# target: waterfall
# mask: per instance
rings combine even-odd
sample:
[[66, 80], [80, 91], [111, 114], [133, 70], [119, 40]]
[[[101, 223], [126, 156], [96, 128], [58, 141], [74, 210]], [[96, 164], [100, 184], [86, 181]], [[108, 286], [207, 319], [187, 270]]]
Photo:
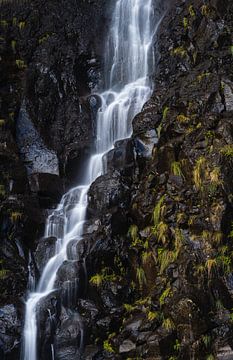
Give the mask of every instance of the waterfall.
[[72, 189], [64, 195], [56, 210], [48, 217], [45, 232], [45, 237], [52, 236], [57, 238], [54, 256], [47, 263], [43, 271], [36, 290], [30, 293], [26, 305], [22, 359], [27, 360], [37, 360], [37, 309], [38, 303], [54, 289], [57, 271], [67, 258], [67, 246], [73, 240], [79, 241], [82, 237], [86, 214], [88, 190], [97, 177], [104, 173], [103, 156], [113, 148], [116, 141], [131, 136], [132, 130], [131, 126], [132, 120], [149, 98], [151, 94], [151, 86], [149, 78], [149, 74], [153, 64], [153, 38], [156, 27], [152, 22], [154, 18], [152, 0], [117, 0], [115, 6], [112, 23], [106, 43], [105, 58], [105, 90], [98, 94], [102, 104], [97, 115], [96, 153], [90, 158], [89, 163], [85, 170], [84, 183]]

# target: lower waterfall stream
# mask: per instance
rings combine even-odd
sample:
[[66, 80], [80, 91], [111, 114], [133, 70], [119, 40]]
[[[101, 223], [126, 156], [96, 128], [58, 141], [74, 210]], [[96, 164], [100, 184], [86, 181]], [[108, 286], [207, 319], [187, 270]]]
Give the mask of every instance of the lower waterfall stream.
[[[89, 160], [89, 164], [84, 170], [84, 183], [72, 189], [63, 196], [59, 205], [48, 218], [45, 231], [45, 237], [56, 237], [55, 253], [45, 265], [35, 292], [31, 284], [31, 290], [26, 303], [25, 320], [21, 358], [25, 360], [38, 360], [38, 348], [37, 339], [38, 335], [37, 310], [39, 302], [54, 290], [57, 271], [65, 260], [69, 257], [67, 253], [67, 246], [74, 239], [78, 241], [82, 237], [88, 203], [87, 196], [90, 186], [104, 171], [103, 155], [114, 148], [114, 143], [118, 140], [130, 137], [132, 132], [131, 123], [136, 114], [139, 113], [145, 103], [149, 99], [152, 90], [149, 75], [153, 68], [154, 59], [153, 50], [153, 41], [155, 30], [158, 25], [154, 23], [153, 6], [152, 0], [117, 0], [116, 2], [109, 34], [106, 41], [105, 59], [105, 86], [106, 90], [96, 95], [101, 99], [101, 106], [98, 111], [97, 118], [96, 152]], [[54, 348], [53, 343], [51, 347], [52, 356], [54, 359]]]

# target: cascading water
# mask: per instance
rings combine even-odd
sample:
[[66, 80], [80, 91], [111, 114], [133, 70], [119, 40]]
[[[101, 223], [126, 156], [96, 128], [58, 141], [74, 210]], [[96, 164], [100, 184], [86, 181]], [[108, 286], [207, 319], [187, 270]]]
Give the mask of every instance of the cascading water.
[[35, 292], [31, 292], [26, 303], [26, 308], [22, 360], [37, 360], [37, 304], [53, 290], [58, 269], [67, 258], [67, 245], [73, 240], [81, 239], [84, 225], [87, 206], [87, 194], [91, 184], [104, 172], [103, 155], [113, 148], [116, 141], [131, 136], [131, 121], [140, 110], [151, 94], [151, 88], [149, 78], [149, 70], [153, 62], [153, 51], [152, 46], [155, 29], [152, 25], [153, 13], [152, 0], [117, 0], [115, 7], [112, 24], [108, 38], [105, 54], [105, 86], [106, 90], [97, 95], [101, 98], [102, 104], [97, 115], [97, 126], [96, 153], [90, 159], [86, 171], [84, 184], [74, 188], [64, 195], [58, 207], [49, 217], [46, 224], [45, 237], [52, 236], [57, 238], [55, 254], [48, 262], [44, 269]]

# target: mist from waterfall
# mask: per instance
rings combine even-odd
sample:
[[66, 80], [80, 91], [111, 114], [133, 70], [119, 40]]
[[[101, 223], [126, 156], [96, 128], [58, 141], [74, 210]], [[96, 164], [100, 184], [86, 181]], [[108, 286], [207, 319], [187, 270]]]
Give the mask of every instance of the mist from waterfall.
[[[25, 320], [21, 358], [25, 360], [38, 360], [38, 347], [37, 340], [38, 334], [37, 309], [39, 302], [54, 290], [57, 271], [65, 260], [71, 256], [75, 257], [75, 254], [67, 254], [67, 245], [73, 241], [79, 242], [82, 238], [87, 208], [87, 196], [90, 186], [98, 177], [104, 173], [103, 156], [114, 147], [114, 143], [118, 140], [130, 137], [132, 132], [132, 120], [149, 98], [151, 94], [151, 85], [149, 77], [150, 72], [153, 68], [153, 40], [155, 29], [152, 0], [117, 0], [115, 6], [110, 31], [106, 41], [105, 60], [105, 90], [97, 95], [101, 100], [101, 105], [97, 115], [96, 153], [90, 158], [88, 164], [85, 168], [84, 182], [66, 193], [58, 206], [48, 218], [45, 231], [45, 237], [57, 237], [54, 256], [50, 258], [43, 270], [36, 289], [29, 294], [26, 304]], [[54, 357], [54, 348], [52, 343], [52, 352]]]

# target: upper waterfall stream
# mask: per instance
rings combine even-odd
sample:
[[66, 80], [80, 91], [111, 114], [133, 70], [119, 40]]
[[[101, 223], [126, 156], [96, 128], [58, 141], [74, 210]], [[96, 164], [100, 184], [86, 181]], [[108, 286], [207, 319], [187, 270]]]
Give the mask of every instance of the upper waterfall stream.
[[153, 65], [153, 39], [155, 28], [152, 23], [153, 17], [153, 11], [152, 0], [117, 0], [115, 7], [111, 27], [106, 41], [105, 60], [105, 90], [97, 95], [101, 98], [101, 106], [98, 111], [97, 118], [96, 152], [89, 160], [88, 166], [84, 169], [84, 183], [72, 189], [63, 196], [59, 205], [48, 218], [45, 231], [45, 237], [54, 236], [56, 240], [55, 252], [44, 268], [35, 292], [30, 293], [26, 303], [26, 309], [24, 331], [24, 338], [22, 350], [22, 360], [38, 360], [37, 338], [38, 334], [37, 321], [37, 307], [41, 299], [45, 297], [54, 289], [57, 271], [67, 258], [67, 247], [70, 242], [82, 238], [87, 206], [87, 195], [91, 184], [104, 172], [103, 155], [113, 148], [116, 141], [131, 136], [132, 130], [131, 126], [132, 120], [149, 98], [151, 93], [151, 87], [149, 75]]

